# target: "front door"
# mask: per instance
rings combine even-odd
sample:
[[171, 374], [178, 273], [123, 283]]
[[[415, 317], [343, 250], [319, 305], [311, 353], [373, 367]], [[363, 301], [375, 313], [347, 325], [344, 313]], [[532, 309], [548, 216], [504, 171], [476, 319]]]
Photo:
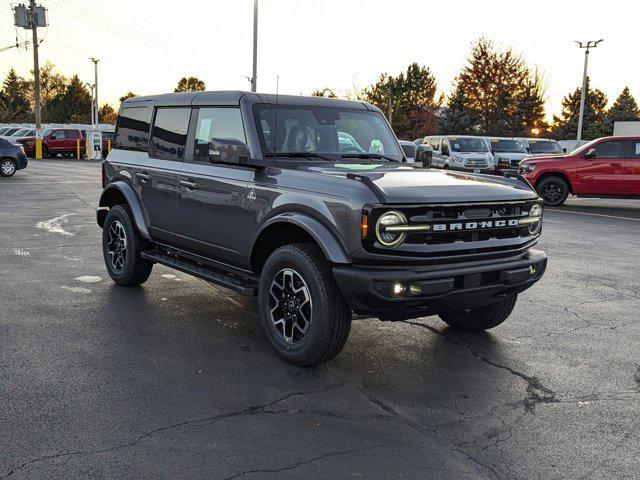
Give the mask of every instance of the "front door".
[[53, 154], [64, 151], [66, 139], [64, 130], [54, 130], [49, 136], [46, 142], [46, 147], [49, 152]]
[[245, 227], [247, 223], [247, 203], [253, 201], [247, 185], [254, 177], [255, 172], [253, 168], [211, 162], [209, 155], [209, 141], [213, 138], [229, 138], [246, 142], [240, 110], [236, 107], [202, 107], [194, 110], [192, 118], [193, 152], [182, 166], [179, 179], [178, 224], [184, 247], [212, 259], [243, 266], [246, 261], [249, 240], [245, 236]]
[[586, 158], [584, 154], [576, 163], [576, 176], [581, 187], [580, 193], [592, 195], [619, 195], [624, 188], [624, 175], [625, 171], [624, 162], [626, 158], [626, 140], [613, 139], [602, 141], [593, 147], [594, 153], [592, 157]]

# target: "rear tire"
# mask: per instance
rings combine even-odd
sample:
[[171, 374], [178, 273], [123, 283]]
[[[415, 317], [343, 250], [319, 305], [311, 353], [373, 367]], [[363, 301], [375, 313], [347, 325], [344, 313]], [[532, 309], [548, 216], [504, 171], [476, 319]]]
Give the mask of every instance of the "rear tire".
[[5, 158], [0, 161], [0, 175], [3, 177], [10, 177], [14, 175], [17, 169], [15, 162], [11, 159]]
[[544, 178], [537, 184], [536, 189], [538, 193], [543, 199], [545, 205], [552, 206], [558, 206], [563, 204], [566, 200], [570, 190], [567, 182], [561, 177], [553, 175], [555, 176], [549, 176]]
[[307, 244], [295, 244], [280, 247], [269, 256], [262, 270], [259, 285], [259, 304], [262, 324], [267, 337], [279, 355], [287, 361], [300, 366], [309, 366], [321, 364], [331, 359], [341, 351], [347, 341], [351, 324], [351, 311], [336, 284], [330, 266], [318, 246]]
[[123, 205], [116, 205], [110, 209], [105, 219], [102, 236], [103, 252], [104, 259], [109, 275], [116, 284], [127, 287], [140, 285], [148, 279], [152, 270], [153, 263], [141, 257], [144, 240], [139, 234], [133, 223], [129, 209]]
[[501, 301], [487, 305], [466, 310], [456, 311], [438, 314], [440, 318], [451, 327], [457, 330], [477, 332], [493, 328], [504, 322], [510, 315], [517, 301], [517, 294], [511, 294]]

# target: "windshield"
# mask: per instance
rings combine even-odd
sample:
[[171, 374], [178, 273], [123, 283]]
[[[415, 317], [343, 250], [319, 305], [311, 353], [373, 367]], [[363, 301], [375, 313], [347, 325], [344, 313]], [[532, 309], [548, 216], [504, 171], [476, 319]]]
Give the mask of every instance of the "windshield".
[[490, 145], [494, 152], [501, 153], [527, 153], [525, 146], [521, 142], [516, 140], [500, 139], [490, 139]]
[[569, 153], [569, 155], [574, 155], [579, 154], [579, 153], [588, 151], [591, 147], [599, 141], [599, 139], [595, 139], [581, 145], [576, 148]]
[[415, 154], [416, 146], [413, 144], [403, 144], [405, 143], [401, 144], [401, 147], [404, 153], [407, 158], [414, 158]]
[[273, 154], [274, 150], [279, 154], [302, 152], [333, 156], [338, 160], [343, 155], [353, 154], [374, 155], [382, 155], [400, 162], [403, 157], [393, 133], [384, 119], [378, 112], [355, 110], [332, 107], [288, 106], [277, 106], [277, 116], [275, 105], [258, 104], [254, 105], [254, 116], [264, 155]]
[[30, 129], [20, 129], [13, 133], [12, 136], [18, 137], [26, 134], [29, 130]]
[[529, 142], [530, 152], [535, 154], [538, 153], [564, 153], [560, 144], [554, 141], [533, 141], [533, 140]]
[[488, 148], [485, 141], [480, 138], [472, 138], [466, 137], [464, 138], [458, 137], [449, 138], [452, 151], [457, 152], [463, 153], [476, 152], [488, 152]]

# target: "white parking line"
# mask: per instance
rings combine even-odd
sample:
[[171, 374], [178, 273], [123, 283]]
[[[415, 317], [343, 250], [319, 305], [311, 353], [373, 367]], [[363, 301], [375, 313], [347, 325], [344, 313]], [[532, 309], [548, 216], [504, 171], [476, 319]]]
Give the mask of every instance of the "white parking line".
[[552, 209], [548, 208], [544, 211], [550, 211], [564, 213], [570, 213], [580, 215], [600, 217], [629, 221], [640, 222], [640, 219], [628, 217], [617, 216], [601, 214], [584, 212], [579, 212], [570, 210], [560, 209]]

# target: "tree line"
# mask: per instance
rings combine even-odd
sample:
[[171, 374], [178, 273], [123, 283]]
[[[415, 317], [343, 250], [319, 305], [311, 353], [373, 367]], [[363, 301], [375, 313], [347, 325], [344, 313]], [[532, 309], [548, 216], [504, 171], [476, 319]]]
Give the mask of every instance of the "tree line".
[[[547, 123], [545, 113], [546, 83], [538, 70], [529, 66], [519, 54], [510, 48], [500, 49], [489, 39], [481, 38], [472, 45], [470, 55], [455, 78], [449, 96], [441, 95], [435, 77], [428, 67], [412, 62], [405, 71], [395, 76], [383, 72], [375, 83], [363, 89], [355, 88], [344, 97], [354, 99], [365, 100], [377, 106], [386, 114], [390, 112], [392, 126], [398, 137], [411, 139], [433, 134], [464, 134], [529, 137], [535, 135], [560, 139], [576, 139], [581, 87], [566, 95], [562, 102], [562, 112]], [[89, 123], [91, 115], [91, 93], [88, 85], [81, 81], [78, 75], [67, 77], [57, 71], [52, 63], [46, 63], [40, 72], [42, 117], [43, 123]], [[607, 109], [608, 99], [602, 91], [592, 87], [588, 78], [585, 105], [583, 139], [591, 139], [612, 134], [614, 122], [640, 120], [640, 110], [628, 87], [624, 88], [612, 105]], [[0, 89], [0, 123], [28, 123], [34, 120], [33, 71], [30, 78], [22, 78], [11, 68]], [[206, 84], [195, 76], [180, 78], [174, 92], [205, 91]], [[99, 109], [100, 123], [115, 123], [117, 110], [105, 102]], [[312, 92], [314, 96], [336, 97], [334, 89], [326, 87]], [[120, 98], [120, 102], [137, 94], [128, 92]]]
[[[581, 87], [565, 96], [562, 102], [562, 112], [549, 123], [545, 119], [546, 83], [538, 70], [530, 67], [512, 48], [499, 49], [488, 38], [481, 38], [472, 45], [470, 54], [453, 83], [449, 96], [439, 95], [436, 79], [428, 67], [413, 63], [403, 72], [396, 76], [381, 74], [375, 83], [363, 89], [355, 89], [345, 97], [371, 102], [387, 114], [391, 111], [392, 128], [400, 138], [412, 139], [434, 134], [462, 134], [528, 137], [537, 135], [559, 139], [576, 139]], [[591, 139], [613, 134], [613, 122], [640, 120], [640, 110], [628, 87], [624, 88], [611, 107], [607, 109], [608, 99], [602, 91], [593, 88], [588, 80], [585, 104], [583, 139]], [[337, 97], [333, 89], [326, 87], [312, 92], [315, 96]]]
[[[89, 124], [91, 120], [91, 111], [92, 99], [90, 87], [80, 79], [78, 74], [68, 77], [58, 72], [53, 64], [47, 62], [40, 70], [41, 119], [43, 123], [72, 123]], [[33, 70], [29, 78], [20, 77], [12, 67], [3, 81], [0, 90], [0, 123], [35, 123], [34, 107]], [[195, 77], [183, 77], [177, 84], [175, 91], [204, 91], [205, 83]], [[99, 123], [115, 124], [117, 116], [117, 109], [105, 102], [99, 109]], [[119, 98], [121, 103], [128, 98], [138, 96], [133, 92], [129, 91]]]

